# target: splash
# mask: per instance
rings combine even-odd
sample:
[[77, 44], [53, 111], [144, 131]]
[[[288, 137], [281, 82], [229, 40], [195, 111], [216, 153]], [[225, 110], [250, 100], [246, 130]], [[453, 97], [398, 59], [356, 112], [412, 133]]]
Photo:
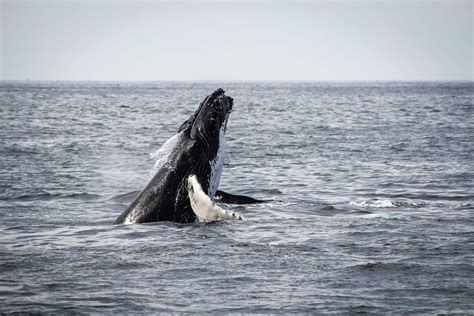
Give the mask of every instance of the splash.
[[155, 164], [150, 171], [150, 179], [162, 168], [169, 163], [170, 156], [175, 150], [178, 144], [180, 144], [182, 139], [183, 131], [170, 138], [157, 150], [151, 154], [151, 157], [156, 160]]

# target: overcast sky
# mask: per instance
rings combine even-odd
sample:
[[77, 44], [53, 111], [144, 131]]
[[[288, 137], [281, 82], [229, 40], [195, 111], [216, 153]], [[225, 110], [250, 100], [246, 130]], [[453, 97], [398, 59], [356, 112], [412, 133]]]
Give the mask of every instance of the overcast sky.
[[150, 1], [75, 0], [1, 0], [1, 79], [8, 80], [179, 80], [473, 80], [473, 1], [320, 1], [200, 2]]

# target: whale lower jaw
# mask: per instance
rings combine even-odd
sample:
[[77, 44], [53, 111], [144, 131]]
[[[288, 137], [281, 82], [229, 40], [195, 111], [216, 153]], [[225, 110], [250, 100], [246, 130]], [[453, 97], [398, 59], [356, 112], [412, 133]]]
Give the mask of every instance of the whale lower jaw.
[[234, 212], [230, 212], [218, 206], [203, 190], [195, 175], [190, 175], [187, 180], [188, 186], [188, 194], [190, 202], [191, 207], [193, 211], [199, 220], [205, 222], [210, 222], [224, 220], [242, 220], [242, 217], [238, 213]]

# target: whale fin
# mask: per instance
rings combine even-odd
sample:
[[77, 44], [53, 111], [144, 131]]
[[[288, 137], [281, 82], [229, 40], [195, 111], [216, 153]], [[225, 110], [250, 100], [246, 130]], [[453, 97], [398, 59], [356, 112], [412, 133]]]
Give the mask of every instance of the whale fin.
[[187, 185], [189, 198], [191, 206], [194, 212], [199, 219], [203, 221], [208, 222], [223, 220], [242, 220], [242, 217], [238, 213], [234, 212], [230, 212], [220, 207], [213, 201], [209, 197], [203, 190], [195, 175], [190, 175], [187, 180], [188, 184]]
[[228, 204], [255, 204], [267, 202], [268, 201], [263, 200], [259, 200], [254, 198], [242, 195], [235, 195], [227, 193], [223, 191], [217, 190], [217, 191], [214, 198], [220, 202]]

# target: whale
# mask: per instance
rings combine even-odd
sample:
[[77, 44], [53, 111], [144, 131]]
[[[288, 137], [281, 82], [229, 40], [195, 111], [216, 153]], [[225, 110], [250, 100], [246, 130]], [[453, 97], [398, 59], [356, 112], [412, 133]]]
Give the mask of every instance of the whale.
[[241, 219], [240, 215], [233, 216], [215, 204], [214, 199], [223, 203], [240, 204], [258, 203], [262, 201], [245, 196], [229, 194], [218, 190], [220, 180], [224, 164], [225, 148], [225, 136], [228, 120], [233, 107], [233, 99], [225, 94], [224, 90], [219, 88], [205, 98], [199, 105], [197, 109], [177, 130], [177, 134], [170, 138], [162, 147], [165, 153], [155, 166], [154, 175], [145, 187], [116, 220], [115, 224], [146, 223], [164, 221], [183, 223], [192, 223], [200, 220], [207, 221], [226, 219]]

